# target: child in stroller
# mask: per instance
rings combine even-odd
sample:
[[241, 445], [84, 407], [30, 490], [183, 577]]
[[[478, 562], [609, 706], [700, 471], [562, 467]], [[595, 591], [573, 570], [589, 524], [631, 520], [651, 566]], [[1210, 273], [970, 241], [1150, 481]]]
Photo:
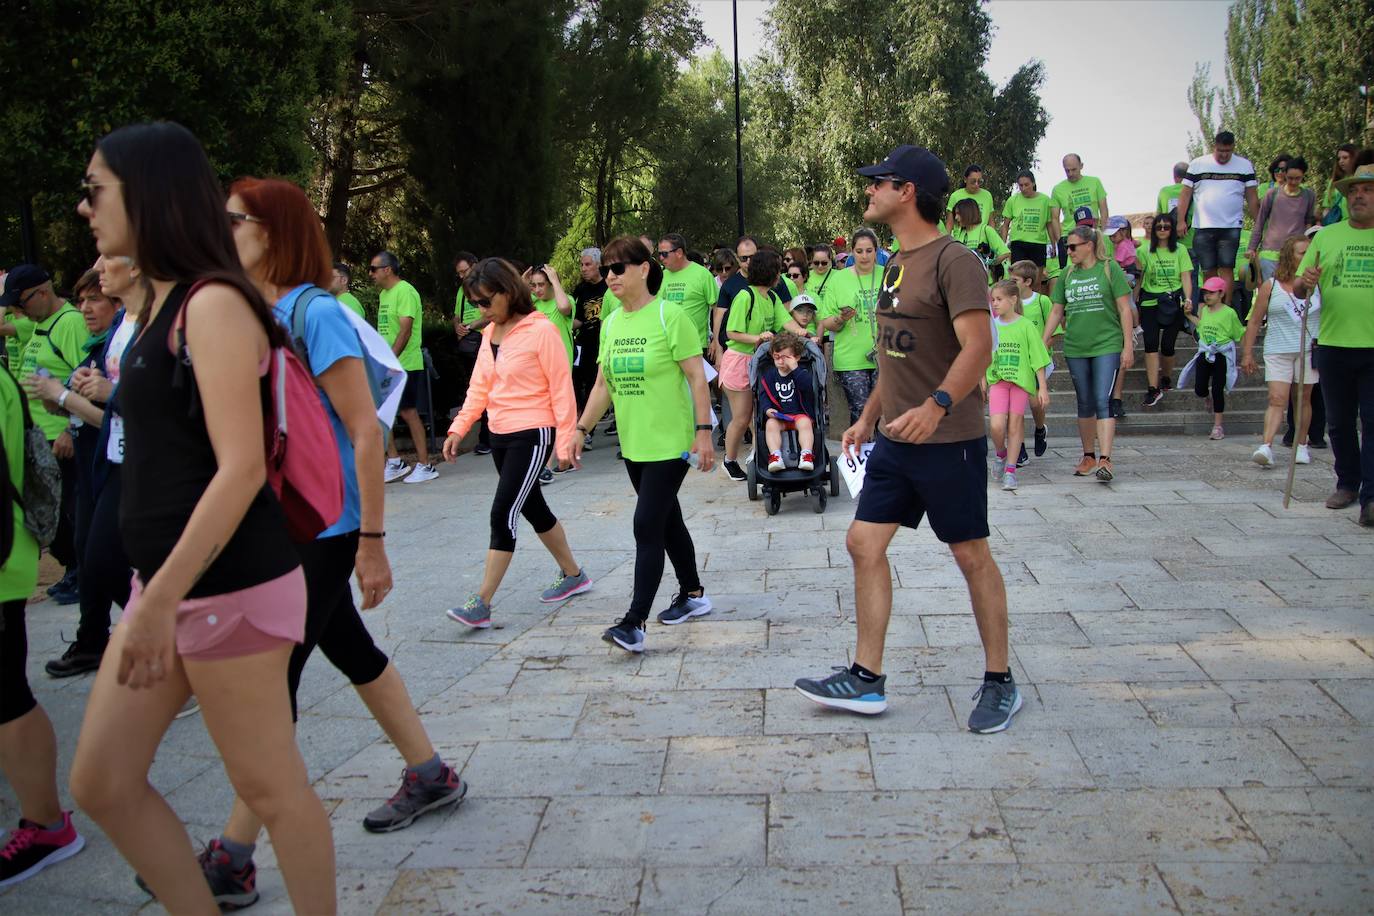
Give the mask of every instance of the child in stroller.
[[[750, 379], [755, 398], [755, 455], [746, 472], [750, 500], [758, 499], [761, 488], [769, 515], [778, 512], [783, 492], [807, 492], [813, 497], [813, 510], [823, 513], [829, 495], [838, 495], [838, 470], [829, 455], [825, 439], [827, 415], [825, 404], [826, 366], [817, 343], [790, 333], [781, 333], [758, 347], [750, 364]], [[825, 493], [828, 478], [830, 493]]]

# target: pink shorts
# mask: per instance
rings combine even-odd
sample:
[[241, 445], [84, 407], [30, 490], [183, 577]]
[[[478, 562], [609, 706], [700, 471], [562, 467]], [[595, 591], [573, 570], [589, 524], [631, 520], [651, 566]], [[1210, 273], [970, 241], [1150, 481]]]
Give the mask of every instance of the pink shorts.
[[1030, 396], [1023, 388], [1007, 380], [1000, 380], [989, 388], [989, 411], [991, 415], [1013, 414], [1019, 416], [1023, 416], [1029, 404]]
[[[207, 661], [246, 656], [277, 648], [284, 643], [297, 644], [303, 641], [306, 611], [306, 584], [303, 569], [299, 566], [279, 578], [230, 593], [183, 600], [177, 609], [176, 632], [177, 653], [184, 659]], [[137, 613], [142, 590], [139, 577], [134, 574], [130, 599], [124, 613], [126, 618]]]
[[727, 389], [738, 391], [746, 391], [750, 389], [749, 380], [749, 366], [752, 355], [738, 352], [734, 350], [726, 349], [722, 354], [719, 368], [720, 384]]

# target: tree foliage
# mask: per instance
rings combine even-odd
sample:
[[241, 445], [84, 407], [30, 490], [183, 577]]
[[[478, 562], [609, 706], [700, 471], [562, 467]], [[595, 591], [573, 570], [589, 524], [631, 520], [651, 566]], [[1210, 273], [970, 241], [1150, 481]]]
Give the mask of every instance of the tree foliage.
[[1358, 86], [1374, 84], [1374, 0], [1234, 0], [1228, 12], [1225, 86], [1218, 91], [1210, 86], [1210, 71], [1200, 65], [1188, 98], [1201, 132], [1191, 139], [1194, 151], [1199, 153], [1216, 130], [1229, 129], [1236, 134], [1240, 149], [1258, 163], [1282, 151], [1306, 157], [1315, 175], [1330, 173], [1337, 145], [1348, 142], [1374, 143], [1365, 100], [1358, 95]]

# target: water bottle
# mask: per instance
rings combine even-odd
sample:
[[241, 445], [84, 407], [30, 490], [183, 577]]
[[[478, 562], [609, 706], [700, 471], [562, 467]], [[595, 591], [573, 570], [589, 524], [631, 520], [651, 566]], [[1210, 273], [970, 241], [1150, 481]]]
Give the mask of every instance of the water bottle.
[[695, 470], [701, 470], [701, 464], [699, 455], [695, 453], [685, 451], [681, 453], [681, 459], [688, 464]]

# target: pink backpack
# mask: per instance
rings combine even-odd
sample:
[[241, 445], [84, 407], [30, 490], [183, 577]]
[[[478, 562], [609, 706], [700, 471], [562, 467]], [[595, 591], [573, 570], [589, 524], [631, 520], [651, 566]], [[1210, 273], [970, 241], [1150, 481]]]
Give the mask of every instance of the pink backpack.
[[[264, 417], [264, 430], [267, 478], [283, 509], [289, 536], [298, 543], [311, 541], [341, 518], [344, 505], [344, 482], [332, 425], [320, 401], [315, 381], [289, 347], [271, 347], [264, 369], [270, 395]], [[187, 294], [174, 323], [174, 354], [189, 367], [190, 359], [185, 340], [186, 304], [202, 284], [196, 283]]]

